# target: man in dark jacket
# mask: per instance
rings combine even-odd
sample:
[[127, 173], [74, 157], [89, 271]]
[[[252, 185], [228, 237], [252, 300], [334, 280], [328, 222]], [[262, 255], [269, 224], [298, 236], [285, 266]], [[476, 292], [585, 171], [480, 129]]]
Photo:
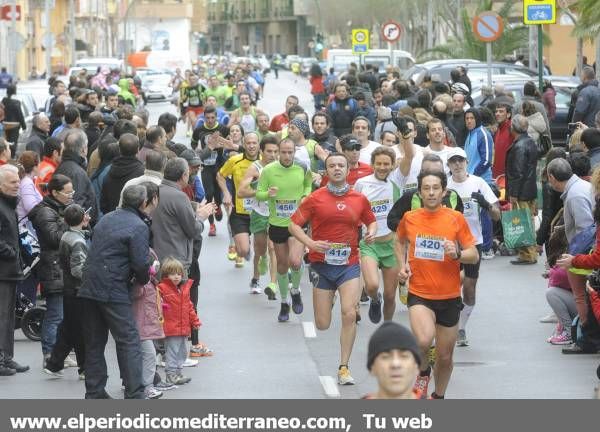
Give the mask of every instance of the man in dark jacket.
[[95, 193], [90, 180], [86, 172], [87, 138], [84, 132], [79, 129], [74, 129], [67, 134], [65, 138], [61, 164], [56, 169], [55, 174], [61, 174], [65, 175], [71, 179], [75, 193], [73, 199], [74, 202], [80, 205], [86, 210], [90, 208], [91, 226], [95, 225], [97, 218], [97, 209]]
[[120, 370], [125, 386], [125, 398], [144, 398], [144, 387], [142, 383], [142, 358], [140, 341], [133, 314], [131, 303], [131, 295], [132, 279], [142, 285], [148, 282], [151, 263], [149, 245], [150, 239], [149, 216], [158, 204], [157, 186], [153, 185], [155, 194], [149, 195], [150, 188], [145, 184], [131, 186], [123, 191], [123, 206], [104, 216], [95, 228], [90, 250], [84, 267], [82, 284], [78, 296], [82, 299], [84, 316], [83, 329], [85, 344], [85, 367], [86, 399], [103, 399], [110, 398], [105, 389], [108, 376], [104, 355], [109, 329], [116, 342]]
[[352, 127], [352, 122], [357, 115], [358, 107], [356, 100], [349, 96], [349, 90], [347, 84], [340, 83], [335, 86], [334, 92], [335, 98], [327, 107], [327, 113], [331, 119], [334, 135], [339, 137], [343, 135], [351, 133]]
[[[537, 194], [536, 173], [538, 154], [536, 143], [527, 135], [528, 125], [528, 119], [520, 114], [516, 114], [511, 120], [511, 132], [515, 140], [507, 151], [506, 160], [506, 194], [514, 208], [527, 208], [531, 211], [532, 226], [535, 226], [533, 219], [536, 214], [536, 200]], [[518, 265], [535, 264], [537, 260], [537, 250], [535, 245], [518, 249], [519, 259], [512, 260], [511, 264]]]
[[13, 165], [2, 165], [0, 169], [0, 259], [1, 263], [0, 268], [0, 376], [6, 376], [13, 375], [17, 372], [26, 372], [30, 367], [20, 365], [13, 360], [16, 290], [17, 282], [23, 279], [19, 245], [19, 236], [16, 212], [18, 198], [19, 182], [18, 170]]
[[88, 147], [87, 158], [89, 159], [92, 153], [97, 147], [99, 143], [99, 139], [102, 134], [101, 126], [103, 126], [103, 115], [98, 111], [92, 111], [89, 116], [87, 125], [84, 130], [88, 140]]
[[27, 141], [26, 146], [26, 150], [30, 151], [34, 151], [38, 153], [41, 161], [43, 154], [44, 145], [47, 139], [50, 128], [50, 122], [48, 118], [45, 114], [41, 113], [34, 116], [32, 123], [32, 128], [31, 133]]
[[581, 73], [581, 78], [582, 84], [578, 88], [578, 94], [575, 105], [572, 122], [576, 122], [581, 121], [589, 127], [593, 127], [596, 113], [600, 112], [600, 89], [598, 86], [598, 80], [595, 79], [595, 70], [591, 67], [584, 67]]
[[120, 156], [114, 159], [102, 186], [100, 201], [100, 208], [103, 214], [107, 214], [117, 208], [123, 187], [128, 180], [138, 177], [144, 174], [144, 164], [136, 157], [139, 147], [139, 140], [137, 136], [128, 133], [123, 135], [119, 138], [119, 144]]

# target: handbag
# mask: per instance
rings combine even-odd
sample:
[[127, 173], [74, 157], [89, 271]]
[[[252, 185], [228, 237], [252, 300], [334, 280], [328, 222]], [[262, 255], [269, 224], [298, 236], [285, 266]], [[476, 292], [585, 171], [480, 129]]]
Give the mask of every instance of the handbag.
[[548, 152], [552, 146], [552, 141], [550, 135], [546, 134], [543, 134], [539, 136], [538, 145], [538, 158], [541, 158], [545, 156]]
[[534, 227], [529, 208], [518, 208], [502, 212], [501, 218], [503, 231], [504, 242], [507, 248], [514, 249], [524, 247], [533, 246], [536, 244]]

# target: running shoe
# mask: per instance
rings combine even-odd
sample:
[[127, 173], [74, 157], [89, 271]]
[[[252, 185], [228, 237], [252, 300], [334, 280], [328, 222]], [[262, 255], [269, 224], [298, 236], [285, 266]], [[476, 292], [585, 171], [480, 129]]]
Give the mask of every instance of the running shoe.
[[267, 273], [268, 269], [268, 255], [264, 255], [259, 258], [258, 267], [259, 273], [260, 275], [264, 275]]
[[427, 356], [429, 365], [432, 367], [435, 365], [436, 357], [436, 348], [435, 346], [431, 346], [428, 350]]
[[183, 375], [180, 372], [177, 376], [178, 382], [179, 380], [182, 384], [186, 384], [190, 382], [191, 382], [192, 379]]
[[554, 345], [568, 345], [572, 343], [573, 342], [570, 333], [568, 333], [564, 330], [559, 334], [554, 336], [550, 338], [550, 343]]
[[168, 373], [170, 374], [166, 374], [166, 382], [169, 384], [177, 386], [186, 384], [191, 381], [191, 379], [175, 373]]
[[44, 372], [54, 378], [63, 378], [64, 376], [64, 375], [62, 371], [52, 371], [46, 367], [43, 370]]
[[67, 368], [74, 367], [78, 367], [77, 361], [72, 358], [73, 357], [67, 356], [65, 359], [64, 363], [64, 367]]
[[237, 256], [235, 260], [235, 267], [238, 268], [243, 268], [245, 263], [245, 261], [243, 257]]
[[78, 379], [82, 381], [85, 381], [85, 374], [86, 373], [82, 372], [78, 374]]
[[555, 314], [553, 312], [539, 319], [540, 324], [541, 323], [557, 323], [558, 321], [558, 320]]
[[291, 294], [292, 302], [292, 309], [295, 314], [301, 314], [303, 311], [303, 304], [300, 291], [296, 294]]
[[234, 245], [230, 245], [228, 248], [227, 258], [231, 261], [235, 260], [237, 258], [237, 254]]
[[481, 257], [481, 259], [486, 260], [490, 260], [494, 258], [495, 258], [495, 254], [492, 248], [490, 250], [482, 252]]
[[466, 332], [463, 328], [458, 330], [458, 335], [456, 343], [456, 346], [460, 347], [464, 347], [469, 346], [469, 343], [466, 336]]
[[275, 283], [272, 282], [268, 284], [264, 290], [265, 295], [267, 295], [269, 301], [270, 300], [276, 300], [276, 291], [277, 287]]
[[183, 367], [194, 367], [198, 365], [198, 360], [187, 358], [186, 359], [184, 363], [183, 362]]
[[414, 385], [413, 390], [414, 391], [422, 395], [422, 398], [426, 398], [427, 396], [428, 385], [430, 380], [430, 375], [422, 376], [424, 375], [418, 375]]
[[546, 341], [549, 343], [553, 343], [551, 342], [553, 338], [561, 334], [564, 330], [564, 329], [561, 323], [557, 323], [553, 332], [551, 336], [546, 339]]
[[287, 303], [281, 303], [280, 313], [279, 313], [278, 317], [278, 321], [281, 322], [285, 322], [289, 321], [289, 315], [290, 305]]
[[217, 236], [216, 235], [216, 226], [214, 224], [210, 224], [210, 226], [208, 236], [213, 237]]
[[190, 350], [189, 356], [190, 358], [203, 357], [208, 357], [213, 356], [213, 351], [205, 345], [201, 343], [199, 343], [199, 344], [192, 346]]
[[378, 291], [377, 296], [377, 300], [370, 299], [370, 303], [368, 315], [372, 323], [376, 324], [380, 322], [382, 317], [382, 295]]
[[214, 213], [214, 216], [217, 221], [221, 221], [223, 217], [223, 213], [221, 207], [222, 206], [217, 206], [217, 207]]
[[338, 375], [338, 384], [341, 385], [352, 385], [356, 384], [354, 379], [351, 375], [349, 370], [347, 366], [341, 366], [338, 370], [337, 377]]
[[162, 397], [164, 393], [151, 386], [144, 390], [144, 393], [145, 399], [158, 399]]
[[257, 279], [252, 279], [250, 285], [250, 293], [253, 294], [261, 294], [262, 292]]
[[154, 388], [162, 392], [171, 390], [179, 388], [174, 384], [164, 381], [160, 381], [160, 382], [154, 385]]

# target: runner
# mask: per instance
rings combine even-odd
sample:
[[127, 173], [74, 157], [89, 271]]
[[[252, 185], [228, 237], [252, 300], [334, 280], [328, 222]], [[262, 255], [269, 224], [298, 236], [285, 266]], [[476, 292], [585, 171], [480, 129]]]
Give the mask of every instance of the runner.
[[206, 88], [198, 82], [198, 76], [194, 75], [190, 76], [189, 86], [182, 87], [181, 92], [181, 103], [187, 104], [186, 112], [187, 134], [188, 137], [192, 135], [193, 128], [196, 123], [197, 116], [201, 114], [204, 110], [204, 101]]
[[[369, 175], [373, 173], [373, 170], [370, 165], [359, 161], [361, 145], [356, 137], [351, 134], [347, 134], [340, 137], [338, 141], [341, 150], [348, 160], [349, 164], [349, 173], [346, 180], [352, 187], [358, 179]], [[324, 175], [321, 181], [320, 187], [326, 186], [329, 180], [328, 176]]]
[[444, 164], [444, 171], [448, 177], [450, 173], [447, 163], [448, 153], [452, 147], [445, 146], [446, 136], [444, 125], [442, 121], [436, 118], [433, 118], [427, 122], [427, 137], [430, 144], [425, 149], [430, 153], [438, 155], [442, 160]]
[[[448, 181], [448, 186], [458, 193], [463, 203], [464, 210], [463, 214], [476, 241], [477, 250], [480, 256], [483, 241], [481, 221], [480, 217], [481, 209], [487, 210], [494, 221], [499, 221], [501, 216], [498, 199], [484, 179], [467, 173], [467, 154], [461, 147], [451, 148], [448, 154], [448, 165], [453, 175]], [[463, 264], [464, 274], [462, 295], [464, 306], [460, 315], [457, 346], [469, 346], [466, 334], [466, 325], [474, 307], [476, 296], [476, 286], [479, 274], [480, 258], [476, 264]]]
[[[237, 190], [237, 196], [244, 199], [245, 207], [252, 208], [250, 215], [250, 232], [253, 236], [254, 254], [254, 271], [250, 286], [258, 288], [260, 276], [265, 274], [269, 264], [270, 276], [270, 282], [264, 290], [269, 300], [276, 300], [277, 283], [276, 260], [273, 244], [268, 238], [269, 214], [269, 205], [265, 202], [258, 202], [255, 197], [258, 181], [265, 166], [277, 159], [279, 148], [278, 143], [279, 141], [275, 134], [264, 136], [260, 143], [260, 160], [254, 161], [248, 168]], [[270, 254], [267, 256], [267, 249]]]
[[357, 181], [354, 189], [366, 196], [377, 219], [377, 233], [373, 243], [369, 244], [362, 240], [360, 242], [360, 265], [365, 285], [365, 290], [370, 299], [369, 317], [372, 323], [377, 323], [381, 320], [382, 310], [382, 296], [379, 292], [379, 268], [383, 273], [384, 292], [383, 298], [384, 302], [383, 313], [385, 320], [391, 320], [395, 310], [395, 300], [397, 284], [398, 266], [394, 252], [394, 234], [387, 226], [387, 216], [393, 205], [399, 198], [401, 194], [401, 188], [398, 183], [398, 178], [394, 179], [390, 176], [395, 164], [395, 155], [392, 149], [383, 146], [375, 149], [371, 157], [374, 174], [362, 178]]
[[[313, 303], [316, 328], [320, 330], [327, 330], [331, 323], [332, 305], [336, 291], [339, 291], [342, 318], [340, 364], [338, 370], [338, 384], [343, 385], [354, 384], [348, 365], [356, 334], [356, 306], [360, 297], [360, 271], [358, 247], [359, 239], [357, 227], [362, 223], [368, 227], [363, 241], [368, 244], [372, 244], [377, 232], [377, 222], [369, 202], [365, 196], [353, 190], [346, 180], [349, 171], [347, 158], [343, 154], [336, 153], [327, 157], [325, 164], [327, 173], [330, 180], [327, 187], [318, 189], [305, 199], [292, 217], [289, 227], [289, 232], [310, 250], [308, 257], [312, 269], [318, 276], [314, 284], [313, 295]], [[312, 238], [305, 234], [302, 227], [310, 222]]]
[[[460, 264], [476, 264], [478, 260], [476, 242], [463, 215], [458, 212], [442, 206], [442, 200], [447, 188], [447, 180], [445, 174], [438, 172], [422, 172], [418, 178], [418, 190], [423, 199], [423, 207], [405, 214], [397, 228], [396, 257], [400, 265], [399, 279], [402, 284], [410, 278], [408, 301], [410, 324], [422, 353], [422, 359], [427, 359], [427, 353], [434, 339], [436, 343], [436, 359], [434, 371], [435, 388], [432, 398], [443, 398], [453, 369], [453, 352], [457, 337], [457, 330], [462, 302], [460, 295]], [[425, 396], [430, 378], [431, 368], [428, 361], [422, 360], [418, 379], [414, 388]]]
[[269, 237], [274, 243], [277, 265], [277, 279], [281, 300], [281, 308], [277, 321], [284, 322], [289, 321], [288, 284], [288, 271], [291, 267], [291, 284], [292, 310], [299, 315], [303, 310], [303, 304], [299, 287], [301, 275], [304, 246], [291, 235], [288, 230], [290, 218], [303, 198], [309, 195], [312, 189], [312, 173], [307, 167], [294, 162], [295, 146], [291, 139], [285, 138], [279, 144], [279, 161], [270, 164], [264, 168], [261, 174], [257, 188], [256, 197], [258, 201], [269, 201]]
[[[231, 212], [229, 216], [229, 222], [234, 240], [237, 257], [236, 260], [236, 267], [242, 267], [244, 259], [249, 259], [250, 249], [250, 216], [251, 206], [247, 206], [243, 198], [237, 197], [236, 192], [249, 166], [258, 159], [259, 145], [257, 133], [251, 132], [244, 135], [243, 153], [231, 157], [226, 161], [217, 174], [217, 182], [223, 195], [223, 203], [228, 209], [231, 208]], [[262, 292], [257, 284], [251, 284], [251, 293], [258, 294]], [[228, 190], [226, 179], [231, 177], [233, 184], [233, 193]], [[259, 272], [255, 264], [255, 275]], [[233, 194], [236, 200], [231, 199]]]
[[250, 94], [246, 92], [239, 93], [240, 107], [235, 110], [231, 113], [230, 125], [240, 124], [246, 132], [254, 132], [257, 128], [257, 121], [256, 119], [258, 114], [263, 113], [263, 111], [251, 105], [252, 100]]

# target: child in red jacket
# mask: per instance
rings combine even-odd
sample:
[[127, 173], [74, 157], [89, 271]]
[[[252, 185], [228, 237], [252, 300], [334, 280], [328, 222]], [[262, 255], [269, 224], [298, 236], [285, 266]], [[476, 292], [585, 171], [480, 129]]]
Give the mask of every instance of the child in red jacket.
[[192, 328], [196, 329], [200, 327], [201, 323], [195, 311], [190, 298], [190, 290], [193, 283], [193, 279], [183, 280], [184, 269], [181, 262], [172, 258], [166, 258], [163, 263], [161, 269], [161, 281], [158, 286], [164, 306], [164, 325], [166, 357], [165, 363], [166, 381], [171, 384], [180, 385], [190, 382], [191, 378], [182, 375], [182, 369], [188, 353], [187, 340], [191, 333]]

